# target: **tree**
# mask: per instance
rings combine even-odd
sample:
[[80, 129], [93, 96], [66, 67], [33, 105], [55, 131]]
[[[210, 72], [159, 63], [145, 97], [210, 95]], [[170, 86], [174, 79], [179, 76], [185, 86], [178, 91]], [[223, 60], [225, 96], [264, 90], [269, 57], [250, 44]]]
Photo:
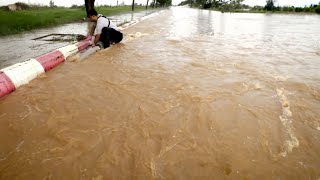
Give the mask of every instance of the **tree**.
[[50, 7], [54, 7], [55, 5], [54, 6], [54, 1], [52, 0], [50, 0], [49, 5]]
[[244, 5], [241, 3], [245, 0], [186, 0], [182, 2], [178, 5], [184, 5], [189, 4], [192, 8], [193, 4], [198, 7], [201, 7], [205, 9], [211, 8], [218, 9], [223, 12], [230, 12], [234, 11], [238, 9], [248, 8], [250, 6]]
[[177, 5], [180, 6], [184, 6], [189, 4], [189, 0], [186, 0], [181, 2]]
[[196, 6], [203, 7], [204, 7], [205, 3], [206, 5], [206, 0], [195, 0], [195, 2]]
[[157, 0], [157, 4], [160, 4], [158, 5], [162, 7], [166, 6], [170, 6], [172, 2], [172, 0]]
[[225, 12], [233, 12], [239, 9], [242, 9], [244, 5], [242, 4], [243, 0], [229, 0], [225, 1], [219, 0], [218, 6], [217, 6], [220, 11]]
[[85, 4], [87, 15], [88, 17], [88, 11], [94, 8], [94, 4], [95, 0], [85, 0]]
[[234, 9], [241, 9], [242, 7], [242, 2], [245, 0], [232, 0], [231, 3]]
[[275, 7], [274, 4], [274, 0], [267, 0], [266, 3], [265, 9], [269, 11], [273, 11]]
[[320, 14], [320, 4], [315, 8], [315, 12]]
[[147, 0], [146, 9], [147, 11], [149, 0]]
[[153, 3], [152, 8], [155, 8], [156, 2], [156, 0], [153, 0]]

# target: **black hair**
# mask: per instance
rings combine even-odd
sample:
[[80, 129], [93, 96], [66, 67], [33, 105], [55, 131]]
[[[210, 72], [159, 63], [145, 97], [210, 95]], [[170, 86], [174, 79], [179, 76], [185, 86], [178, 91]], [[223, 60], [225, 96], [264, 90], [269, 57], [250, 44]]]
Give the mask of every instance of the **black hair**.
[[91, 16], [97, 16], [98, 14], [96, 10], [94, 9], [90, 9], [88, 12], [88, 17]]

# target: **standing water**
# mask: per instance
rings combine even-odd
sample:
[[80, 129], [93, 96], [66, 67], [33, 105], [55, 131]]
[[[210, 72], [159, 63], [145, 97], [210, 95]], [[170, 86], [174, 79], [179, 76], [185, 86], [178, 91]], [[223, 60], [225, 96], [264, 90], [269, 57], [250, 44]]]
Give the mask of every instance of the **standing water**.
[[[80, 34], [85, 36], [88, 34], [88, 30], [91, 26], [91, 22], [84, 21], [79, 23], [72, 23], [50, 28], [39, 29], [28, 32], [22, 33], [17, 35], [13, 35], [0, 38], [0, 50], [1, 54], [0, 61], [0, 69], [7, 67], [16, 63], [22, 62], [31, 58], [34, 58], [46, 53], [50, 52], [61, 47], [74, 43], [76, 39], [70, 42], [60, 41], [44, 41], [43, 39], [35, 40], [34, 39], [52, 34]], [[113, 16], [108, 17], [119, 26], [122, 24], [155, 12], [160, 10], [158, 9], [150, 9], [152, 10], [126, 13], [120, 14]], [[46, 39], [49, 39], [53, 36], [48, 36], [50, 37]]]
[[162, 12], [159, 16], [143, 21], [125, 31], [127, 42], [99, 52], [82, 62], [66, 62], [0, 100], [0, 179], [225, 179], [320, 179], [320, 24], [320, 16], [314, 15], [279, 14], [232, 14], [184, 8], [174, 8]]

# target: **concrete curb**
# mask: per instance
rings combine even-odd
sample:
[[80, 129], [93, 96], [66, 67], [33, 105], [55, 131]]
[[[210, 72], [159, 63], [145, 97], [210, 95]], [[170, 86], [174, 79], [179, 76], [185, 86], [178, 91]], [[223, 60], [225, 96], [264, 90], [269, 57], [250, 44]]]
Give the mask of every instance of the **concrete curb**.
[[88, 41], [86, 42], [82, 42], [71, 45], [66, 46], [53, 51], [35, 58], [34, 59], [30, 59], [21, 63], [18, 63], [0, 70], [0, 98], [12, 92], [20, 86], [28, 83], [32, 80], [38, 77], [39, 75], [52, 69], [66, 60], [67, 57], [78, 52], [86, 46], [86, 47], [90, 46]]
[[[62, 47], [51, 52], [47, 53], [35, 58], [29, 59], [21, 63], [18, 63], [2, 69], [0, 71], [0, 98], [16, 90], [20, 86], [28, 83], [39, 76], [39, 75], [48, 71], [52, 69], [57, 66], [63, 62], [70, 56], [85, 50], [89, 47], [90, 43], [88, 39], [80, 42]], [[136, 24], [141, 21], [151, 17], [154, 17], [164, 11], [162, 9], [161, 11], [153, 13], [133, 21], [124, 24], [118, 29], [123, 30]]]

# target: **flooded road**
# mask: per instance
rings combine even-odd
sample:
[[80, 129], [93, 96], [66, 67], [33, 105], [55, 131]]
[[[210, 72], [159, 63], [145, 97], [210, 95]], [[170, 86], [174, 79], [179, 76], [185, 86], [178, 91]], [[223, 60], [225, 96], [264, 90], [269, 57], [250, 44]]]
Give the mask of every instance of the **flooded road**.
[[[33, 39], [51, 34], [75, 34], [88, 35], [88, 27], [92, 24], [87, 22], [83, 21], [85, 22], [67, 24], [45, 29], [39, 29], [15, 35], [0, 37], [0, 50], [1, 54], [0, 61], [0, 69], [4, 68], [19, 62], [22, 62], [31, 58], [34, 58], [46, 53], [50, 52], [55, 49], [65, 46], [69, 44], [75, 43], [75, 41], [69, 42], [57, 41], [53, 41], [33, 40]], [[109, 16], [110, 19], [118, 25], [122, 24], [147, 15], [161, 10], [157, 8], [158, 9], [151, 9], [147, 11], [141, 11], [119, 14], [113, 16]]]
[[66, 62], [0, 100], [0, 179], [198, 179], [320, 179], [320, 34], [318, 33], [320, 16], [313, 15], [243, 14], [223, 14], [215, 12], [184, 8], [173, 8], [163, 12], [159, 15], [141, 22], [125, 31], [127, 42], [96, 53], [85, 61], [77, 62]]

